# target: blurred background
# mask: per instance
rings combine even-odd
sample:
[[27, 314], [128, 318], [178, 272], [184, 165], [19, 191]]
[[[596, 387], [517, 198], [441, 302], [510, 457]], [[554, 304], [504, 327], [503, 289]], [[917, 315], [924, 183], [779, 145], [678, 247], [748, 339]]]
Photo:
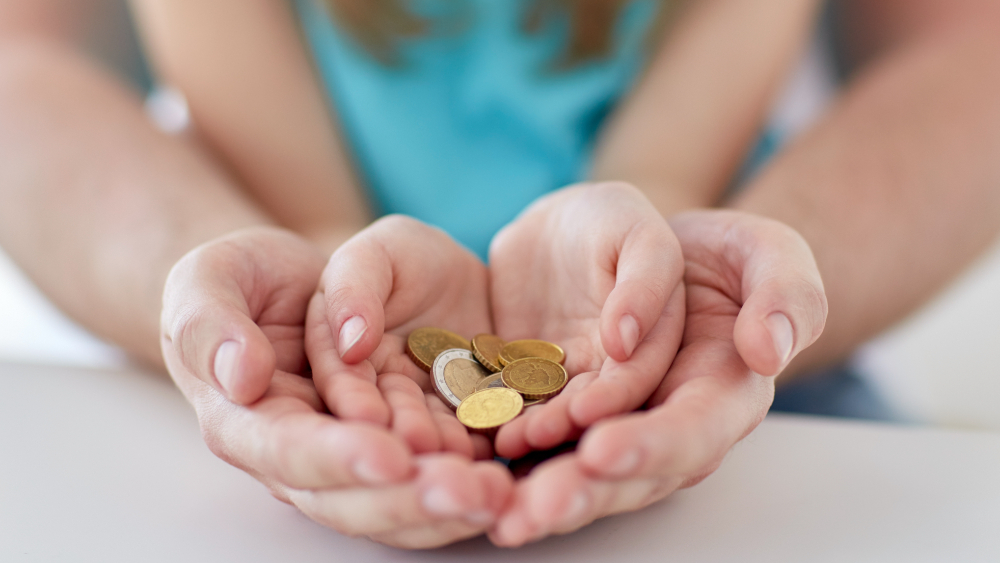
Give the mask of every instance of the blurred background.
[[[851, 361], [856, 370], [883, 395], [891, 408], [907, 421], [961, 428], [1000, 430], [1000, 408], [996, 408], [1000, 390], [1000, 266], [1000, 244], [996, 245], [943, 293], [898, 326], [861, 348]], [[127, 365], [128, 359], [120, 350], [93, 337], [54, 307], [0, 248], [0, 361], [106, 367]], [[95, 56], [146, 95], [154, 94], [153, 82], [142, 57], [124, 0], [41, 0], [30, 13], [14, 13], [0, 0], [0, 29], [13, 18], [30, 18], [35, 26], [54, 27], [77, 38]], [[786, 142], [809, 126], [836, 94], [838, 76], [831, 42], [821, 28], [803, 55], [780, 97], [775, 101], [770, 126]], [[150, 111], [175, 119], [184, 111], [154, 103]], [[170, 97], [152, 96], [154, 100], [170, 102]]]

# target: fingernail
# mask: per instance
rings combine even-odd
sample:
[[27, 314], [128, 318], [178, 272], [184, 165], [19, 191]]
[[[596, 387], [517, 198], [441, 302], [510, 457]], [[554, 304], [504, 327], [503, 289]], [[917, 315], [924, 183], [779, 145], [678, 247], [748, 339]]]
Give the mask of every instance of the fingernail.
[[624, 477], [632, 475], [637, 469], [640, 463], [640, 455], [639, 451], [635, 449], [631, 449], [624, 453], [619, 458], [608, 465], [605, 471], [606, 474], [617, 477]]
[[781, 367], [785, 366], [789, 359], [792, 351], [794, 337], [793, 328], [788, 318], [783, 313], [776, 312], [769, 315], [766, 319], [766, 323], [776, 350], [778, 356], [781, 360]]
[[439, 516], [446, 517], [452, 517], [460, 515], [463, 511], [462, 507], [455, 497], [446, 489], [436, 485], [424, 493], [422, 500], [423, 507], [428, 513]]
[[562, 526], [569, 526], [578, 523], [583, 517], [589, 505], [589, 500], [587, 494], [582, 491], [578, 491], [573, 497], [561, 521]]
[[638, 342], [640, 330], [638, 323], [634, 317], [630, 315], [624, 315], [619, 322], [619, 326], [620, 334], [626, 357], [630, 357]]
[[227, 340], [221, 344], [217, 350], [214, 361], [214, 371], [215, 377], [218, 382], [227, 393], [231, 392], [231, 388], [235, 380], [240, 351], [241, 348], [240, 343], [234, 340]]
[[358, 342], [367, 330], [367, 324], [363, 317], [359, 316], [354, 316], [347, 320], [341, 327], [339, 339], [339, 349], [341, 357], [347, 354], [350, 349]]
[[381, 485], [386, 484], [392, 481], [391, 476], [380, 470], [375, 467], [366, 460], [362, 459], [353, 462], [352, 470], [357, 479], [362, 482], [371, 485]]

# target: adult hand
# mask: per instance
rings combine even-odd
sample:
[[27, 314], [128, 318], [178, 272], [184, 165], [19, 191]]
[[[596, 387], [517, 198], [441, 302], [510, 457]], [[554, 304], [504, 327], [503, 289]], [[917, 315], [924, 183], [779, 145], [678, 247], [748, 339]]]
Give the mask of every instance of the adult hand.
[[306, 346], [316, 386], [332, 413], [343, 420], [364, 421], [388, 428], [403, 438], [415, 453], [450, 451], [472, 458], [492, 459], [492, 445], [483, 435], [471, 436], [449, 408], [435, 395], [428, 375], [405, 354], [408, 334], [415, 329], [427, 326], [448, 329], [467, 338], [481, 332], [491, 332], [486, 266], [442, 231], [405, 216], [391, 216], [381, 219], [342, 245], [332, 256], [324, 272], [319, 290], [310, 303], [306, 333]]
[[679, 243], [664, 219], [638, 190], [626, 184], [609, 183], [573, 186], [540, 199], [496, 236], [491, 246], [490, 261], [493, 312], [498, 335], [505, 339], [538, 338], [561, 345], [566, 353], [566, 369], [572, 379], [561, 393], [543, 405], [533, 407], [500, 430], [496, 442], [497, 452], [515, 459], [534, 449], [548, 449], [573, 438], [597, 420], [636, 409], [646, 401], [661, 382], [680, 344], [684, 319], [683, 263]]
[[605, 515], [639, 509], [662, 498], [678, 488], [693, 485], [715, 471], [731, 447], [762, 421], [773, 399], [774, 378], [794, 356], [817, 339], [824, 325], [827, 311], [825, 292], [813, 257], [805, 241], [791, 229], [778, 222], [734, 211], [700, 211], [682, 214], [669, 221], [681, 243], [686, 263], [687, 313], [682, 346], [666, 377], [648, 402], [649, 409], [599, 422], [584, 434], [576, 451], [544, 462], [516, 486], [513, 502], [489, 535], [497, 545], [514, 546], [552, 534], [567, 533]]
[[292, 503], [313, 519], [348, 535], [365, 535], [389, 545], [414, 548], [440, 545], [480, 533], [505, 503], [511, 487], [509, 473], [491, 463], [475, 463], [456, 455], [440, 454], [415, 458], [401, 438], [367, 423], [339, 421], [328, 413], [311, 380], [303, 376], [306, 367], [303, 338], [307, 303], [314, 293], [325, 260], [310, 244], [292, 234], [273, 228], [254, 228], [234, 233], [194, 249], [173, 268], [166, 284], [161, 327], [162, 350], [171, 376], [196, 410], [205, 440], [215, 454], [263, 482], [277, 498]]

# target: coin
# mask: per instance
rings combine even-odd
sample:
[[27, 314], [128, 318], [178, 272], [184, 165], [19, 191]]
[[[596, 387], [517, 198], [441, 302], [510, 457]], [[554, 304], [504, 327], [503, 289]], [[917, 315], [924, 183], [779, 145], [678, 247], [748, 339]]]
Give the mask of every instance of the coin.
[[489, 373], [474, 358], [470, 351], [463, 349], [448, 349], [438, 355], [433, 364], [431, 373], [433, 387], [440, 398], [453, 409], [457, 409], [464, 399], [476, 391], [477, 386]]
[[417, 329], [410, 333], [407, 340], [406, 353], [414, 362], [425, 371], [430, 372], [436, 357], [445, 350], [452, 349], [461, 349], [470, 350], [470, 343], [461, 336], [446, 330], [428, 327]]
[[493, 373], [501, 371], [502, 367], [499, 362], [499, 358], [500, 350], [504, 347], [505, 343], [502, 339], [497, 336], [490, 334], [480, 334], [473, 337], [471, 344], [472, 351], [478, 361]]
[[502, 372], [502, 379], [505, 385], [522, 394], [527, 399], [545, 399], [558, 393], [566, 384], [568, 380], [567, 372], [563, 366], [553, 361], [540, 358], [524, 358], [509, 363]]
[[500, 373], [495, 373], [486, 377], [477, 384], [476, 391], [481, 391], [488, 388], [501, 388], [505, 387], [502, 381]]
[[565, 353], [559, 346], [542, 340], [537, 340], [528, 339], [509, 342], [502, 349], [499, 355], [500, 362], [505, 366], [517, 360], [527, 358], [543, 358], [561, 364], [565, 358]]
[[493, 430], [515, 418], [522, 411], [524, 401], [520, 394], [512, 389], [502, 388], [493, 388], [474, 393], [465, 399], [457, 409], [457, 417], [465, 426], [473, 430], [482, 432]]

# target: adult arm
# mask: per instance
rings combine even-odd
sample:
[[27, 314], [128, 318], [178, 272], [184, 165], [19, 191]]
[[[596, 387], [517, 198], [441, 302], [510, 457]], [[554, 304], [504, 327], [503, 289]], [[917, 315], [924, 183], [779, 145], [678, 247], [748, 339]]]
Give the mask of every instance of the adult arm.
[[[338, 225], [353, 233], [364, 227], [370, 220], [366, 199], [352, 170], [346, 147], [338, 134], [336, 120], [306, 50], [306, 44], [296, 22], [293, 3], [281, 0], [131, 0], [145, 48], [160, 79], [184, 92], [199, 136], [216, 156], [240, 179], [242, 185], [281, 225], [316, 239], [329, 239], [330, 225]], [[323, 246], [329, 254], [344, 237], [336, 236]]]
[[[986, 0], [908, 2], [901, 0], [847, 1], [841, 3], [851, 56], [862, 69], [824, 120], [781, 154], [728, 205], [783, 221], [802, 233], [814, 251], [829, 296], [830, 314], [824, 335], [789, 366], [788, 373], [802, 372], [836, 360], [913, 310], [940, 289], [992, 241], [1000, 228], [1000, 160], [1000, 47], [1000, 8]], [[746, 14], [742, 2], [719, 0], [695, 4], [677, 24], [677, 32], [654, 57], [644, 79], [603, 133], [594, 172], [597, 178], [630, 180], [644, 191], [666, 217], [689, 207], [718, 205], [723, 190], [759, 130], [773, 96], [815, 14], [816, 3], [792, 3], [780, 14]], [[709, 41], [729, 47], [694, 48]]]
[[92, 62], [77, 54], [71, 44], [46, 34], [8, 32], [0, 43], [0, 148], [0, 244], [54, 302], [82, 324], [148, 362], [160, 366], [159, 323], [162, 290], [169, 268], [187, 251], [205, 241], [238, 228], [272, 222], [240, 190], [214, 162], [188, 142], [156, 131], [144, 113], [138, 96]]
[[820, 124], [776, 159], [732, 204], [738, 208], [775, 218], [797, 229], [811, 245], [825, 284], [831, 311], [823, 337], [798, 357], [788, 372], [800, 372], [840, 358], [923, 303], [981, 253], [1000, 231], [1000, 82], [1000, 6], [980, 0], [921, 2], [885, 1], [878, 3], [846, 3], [847, 23], [865, 22], [867, 29], [857, 29], [856, 53], [870, 62]]
[[764, 3], [741, 0], [702, 0], [685, 4], [669, 29], [659, 31], [666, 37], [653, 53], [643, 77], [601, 132], [593, 170], [593, 180], [626, 181], [639, 187], [665, 217], [688, 208], [714, 205], [731, 180], [760, 129], [771, 104], [810, 30], [820, 3], [814, 0], [781, 0]]

